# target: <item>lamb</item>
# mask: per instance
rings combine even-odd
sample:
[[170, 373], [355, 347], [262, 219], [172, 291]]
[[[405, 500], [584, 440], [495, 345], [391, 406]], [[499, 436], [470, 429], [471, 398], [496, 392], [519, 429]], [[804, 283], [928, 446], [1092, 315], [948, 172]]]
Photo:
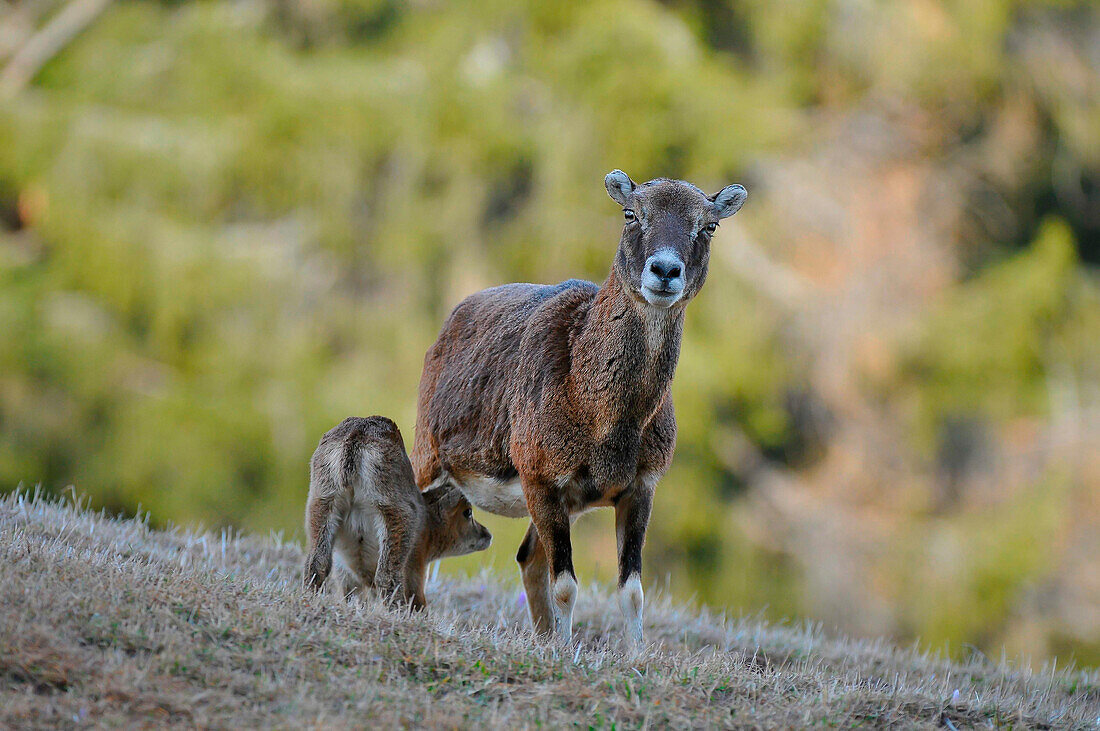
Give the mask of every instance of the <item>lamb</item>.
[[305, 515], [308, 550], [305, 566], [305, 585], [319, 591], [331, 572], [334, 553], [344, 579], [342, 589], [346, 597], [371, 589], [420, 609], [426, 605], [424, 590], [428, 563], [439, 558], [463, 555], [489, 547], [492, 534], [473, 518], [471, 505], [455, 486], [445, 483], [423, 493], [417, 488], [400, 431], [392, 420], [379, 416], [348, 418], [323, 436], [311, 460], [311, 480]]

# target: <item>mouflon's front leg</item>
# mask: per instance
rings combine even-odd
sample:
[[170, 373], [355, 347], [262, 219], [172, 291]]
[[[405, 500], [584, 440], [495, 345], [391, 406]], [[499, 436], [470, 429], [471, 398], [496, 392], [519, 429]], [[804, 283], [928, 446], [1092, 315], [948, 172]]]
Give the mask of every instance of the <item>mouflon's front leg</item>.
[[637, 477], [632, 487], [615, 505], [617, 542], [619, 562], [618, 602], [626, 622], [626, 636], [632, 644], [640, 644], [643, 638], [642, 619], [644, 598], [641, 580], [641, 555], [652, 505], [656, 476], [647, 474]]
[[[577, 582], [572, 560], [569, 515], [559, 487], [551, 481], [521, 477], [527, 504], [544, 558], [549, 570], [549, 602], [553, 621], [552, 631], [559, 638], [566, 641], [571, 639], [573, 611], [577, 594]], [[536, 550], [532, 568], [532, 584], [535, 583], [534, 571], [539, 561]], [[527, 566], [524, 570], [525, 586], [528, 586]], [[537, 615], [532, 611], [533, 622]]]

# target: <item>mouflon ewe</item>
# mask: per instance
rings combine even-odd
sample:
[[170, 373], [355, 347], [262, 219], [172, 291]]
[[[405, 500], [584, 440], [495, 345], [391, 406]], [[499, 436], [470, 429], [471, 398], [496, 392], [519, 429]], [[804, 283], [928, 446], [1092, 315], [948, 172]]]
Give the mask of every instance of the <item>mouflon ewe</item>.
[[350, 417], [324, 435], [311, 460], [311, 480], [305, 516], [308, 550], [305, 566], [305, 584], [319, 590], [331, 571], [334, 551], [345, 577], [344, 590], [345, 596], [371, 587], [386, 597], [394, 595], [420, 609], [425, 605], [424, 588], [428, 563], [439, 558], [462, 555], [487, 548], [492, 540], [490, 532], [473, 518], [470, 503], [454, 485], [444, 484], [423, 493], [418, 489], [398, 426], [385, 417], [374, 416], [367, 418]]
[[471, 294], [453, 310], [426, 356], [420, 384], [413, 462], [420, 488], [455, 483], [476, 507], [509, 517], [530, 516], [531, 523], [517, 554], [534, 629], [569, 639], [577, 587], [569, 538], [572, 517], [594, 507], [613, 506], [616, 512], [620, 606], [626, 618], [628, 638], [642, 640], [641, 554], [655, 487], [673, 457], [676, 429], [670, 386], [678, 358], [686, 305], [700, 291], [707, 274], [711, 240], [720, 220], [736, 213], [746, 199], [745, 188], [733, 184], [710, 196], [683, 180], [658, 179], [639, 185], [617, 169], [604, 178], [608, 194], [623, 207], [625, 222], [611, 271], [602, 285], [573, 279], [557, 285], [509, 284]]

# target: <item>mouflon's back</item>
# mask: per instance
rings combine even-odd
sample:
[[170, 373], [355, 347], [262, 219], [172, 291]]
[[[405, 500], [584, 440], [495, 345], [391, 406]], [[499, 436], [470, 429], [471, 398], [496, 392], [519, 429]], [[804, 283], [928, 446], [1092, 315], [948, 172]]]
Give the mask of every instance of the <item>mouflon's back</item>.
[[[467, 297], [451, 312], [434, 344], [427, 351], [419, 387], [417, 420], [412, 460], [417, 483], [422, 490], [438, 478], [443, 469], [453, 472], [471, 471], [507, 479], [516, 474], [508, 454], [510, 434], [510, 405], [524, 375], [539, 366], [540, 350], [551, 347], [560, 350], [568, 345], [568, 331], [576, 320], [578, 310], [593, 299], [599, 288], [589, 281], [569, 280], [556, 285], [510, 284], [484, 290]], [[539, 343], [535, 344], [529, 338], [533, 323], [539, 328]]]

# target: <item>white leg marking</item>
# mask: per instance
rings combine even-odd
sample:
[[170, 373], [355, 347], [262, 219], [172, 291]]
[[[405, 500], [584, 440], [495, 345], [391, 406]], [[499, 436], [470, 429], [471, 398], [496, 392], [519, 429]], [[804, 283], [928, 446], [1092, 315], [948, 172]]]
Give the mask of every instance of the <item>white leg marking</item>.
[[573, 611], [578, 591], [576, 580], [566, 571], [562, 571], [555, 579], [551, 591], [555, 616], [555, 633], [558, 637], [567, 642], [571, 640]]
[[644, 596], [640, 578], [637, 573], [632, 573], [627, 580], [619, 590], [618, 595], [619, 606], [626, 620], [626, 635], [633, 644], [640, 644], [643, 638], [642, 623]]

